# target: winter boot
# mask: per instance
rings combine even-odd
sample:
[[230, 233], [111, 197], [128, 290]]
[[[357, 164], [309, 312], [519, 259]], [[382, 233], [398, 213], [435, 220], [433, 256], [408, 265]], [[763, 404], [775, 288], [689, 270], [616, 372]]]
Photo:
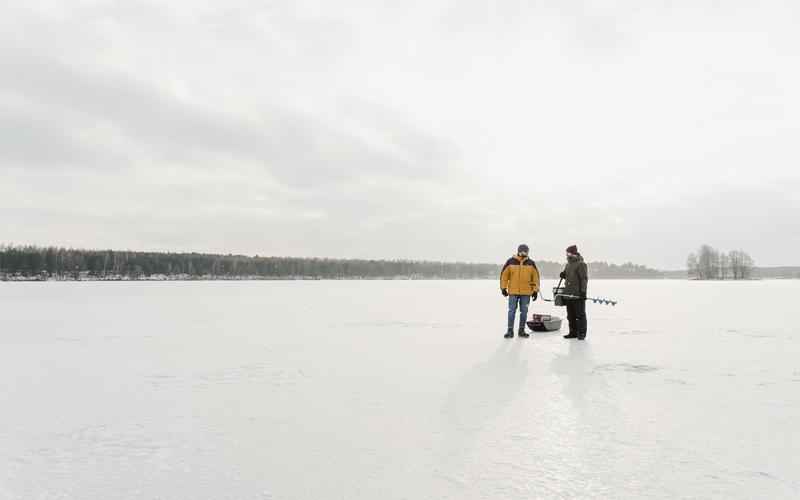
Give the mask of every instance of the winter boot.
[[519, 328], [518, 332], [518, 336], [522, 338], [529, 338], [530, 336], [525, 330], [525, 326], [523, 325]]
[[578, 338], [578, 335], [574, 333], [570, 332], [568, 335], [564, 335], [563, 338], [568, 339]]
[[504, 336], [504, 338], [513, 338], [514, 334], [513, 333], [513, 329], [509, 328]]

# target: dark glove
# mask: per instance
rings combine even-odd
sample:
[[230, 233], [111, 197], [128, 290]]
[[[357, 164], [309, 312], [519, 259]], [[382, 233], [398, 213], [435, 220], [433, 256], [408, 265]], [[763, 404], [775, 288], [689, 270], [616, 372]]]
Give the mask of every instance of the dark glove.
[[566, 279], [566, 272], [564, 271], [562, 271], [559, 275], [561, 279]]
[[508, 297], [509, 295], [508, 290], [502, 287], [501, 292], [504, 297]]
[[538, 292], [533, 292], [532, 296], [532, 300], [535, 301], [537, 300], [538, 296]]

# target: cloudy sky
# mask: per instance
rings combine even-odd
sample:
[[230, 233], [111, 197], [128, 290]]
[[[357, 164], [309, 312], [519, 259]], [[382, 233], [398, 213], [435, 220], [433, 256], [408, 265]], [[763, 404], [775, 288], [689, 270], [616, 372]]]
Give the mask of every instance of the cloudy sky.
[[525, 241], [539, 259], [560, 259], [565, 246], [576, 242], [589, 260], [631, 261], [661, 268], [682, 268], [687, 254], [701, 243], [748, 250], [760, 265], [800, 264], [800, 8], [794, 2], [638, 1], [427, 0], [422, 2], [360, 0], [190, 1], [24, 1], [0, 6], [0, 242], [128, 249], [208, 251], [268, 255], [430, 259], [499, 262]]

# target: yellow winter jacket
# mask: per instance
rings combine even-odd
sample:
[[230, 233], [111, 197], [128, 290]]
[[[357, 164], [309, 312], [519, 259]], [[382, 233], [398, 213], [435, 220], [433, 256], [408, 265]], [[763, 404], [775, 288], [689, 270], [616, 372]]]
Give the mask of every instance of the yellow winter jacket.
[[506, 262], [502, 270], [500, 278], [500, 283], [501, 289], [507, 289], [509, 294], [514, 295], [531, 295], [539, 292], [540, 286], [540, 278], [538, 270], [533, 260], [514, 255]]

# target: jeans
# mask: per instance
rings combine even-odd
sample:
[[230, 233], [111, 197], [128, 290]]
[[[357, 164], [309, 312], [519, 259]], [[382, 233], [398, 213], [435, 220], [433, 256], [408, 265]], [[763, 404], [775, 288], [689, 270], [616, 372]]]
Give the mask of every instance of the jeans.
[[520, 329], [524, 328], [527, 317], [528, 308], [531, 300], [531, 296], [525, 295], [509, 295], [508, 310], [508, 330], [513, 331], [517, 307], [519, 304], [520, 314]]
[[566, 301], [567, 313], [569, 325], [569, 333], [582, 338], [586, 336], [587, 330], [586, 301], [582, 299], [570, 299]]

